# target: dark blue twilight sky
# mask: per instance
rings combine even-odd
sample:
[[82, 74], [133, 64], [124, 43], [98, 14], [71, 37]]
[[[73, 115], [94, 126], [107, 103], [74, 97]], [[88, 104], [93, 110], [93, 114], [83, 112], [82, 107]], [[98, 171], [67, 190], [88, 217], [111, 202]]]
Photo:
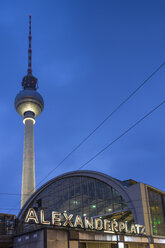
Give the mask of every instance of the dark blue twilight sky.
[[[45, 108], [41, 116], [36, 119], [35, 130], [36, 176], [36, 184], [45, 176], [133, 90], [161, 64], [165, 61], [165, 0], [70, 0], [38, 0], [18, 1], [0, 0], [0, 71], [1, 75], [0, 100], [0, 182], [0, 212], [8, 212], [7, 209], [11, 208], [20, 209], [20, 202], [23, 150], [24, 128], [21, 118], [14, 109], [14, 98], [21, 88], [21, 81], [27, 70], [28, 26], [28, 15], [32, 13], [32, 22], [33, 74], [38, 78], [39, 90], [45, 100]], [[83, 169], [100, 171], [121, 180], [132, 179], [146, 183], [158, 188], [165, 190], [165, 104], [124, 137], [86, 166]], [[76, 170], [85, 162], [155, 106], [165, 99], [165, 66], [146, 85], [109, 120], [78, 150], [56, 170], [51, 174], [47, 180], [68, 171]], [[19, 195], [2, 195], [1, 193], [13, 193]], [[18, 213], [18, 210], [13, 210], [9, 213]]]

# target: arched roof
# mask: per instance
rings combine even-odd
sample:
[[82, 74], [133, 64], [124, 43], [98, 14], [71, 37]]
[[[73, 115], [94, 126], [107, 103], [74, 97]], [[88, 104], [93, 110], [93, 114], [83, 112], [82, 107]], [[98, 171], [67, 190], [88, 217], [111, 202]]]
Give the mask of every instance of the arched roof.
[[26, 210], [27, 210], [34, 199], [42, 192], [53, 183], [61, 179], [63, 179], [78, 176], [91, 177], [89, 178], [97, 179], [107, 184], [116, 190], [122, 196], [124, 200], [127, 204], [133, 215], [135, 222], [137, 218], [136, 212], [132, 201], [132, 200], [127, 191], [127, 190], [120, 181], [103, 173], [95, 171], [85, 170], [81, 170], [79, 171], [74, 171], [66, 173], [63, 174], [52, 179], [39, 188], [29, 199], [25, 204], [18, 214], [18, 218], [21, 219]]

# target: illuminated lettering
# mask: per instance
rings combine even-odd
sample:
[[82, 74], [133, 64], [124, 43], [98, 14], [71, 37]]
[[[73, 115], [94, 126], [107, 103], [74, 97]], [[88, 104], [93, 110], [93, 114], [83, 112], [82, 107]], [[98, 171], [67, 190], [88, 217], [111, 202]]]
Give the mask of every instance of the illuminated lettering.
[[132, 224], [131, 227], [131, 233], [135, 233], [136, 235], [136, 228], [134, 224]]
[[141, 230], [141, 234], [146, 234], [145, 230], [145, 226], [142, 226]]
[[98, 218], [95, 218], [95, 229], [98, 230], [102, 230], [103, 228], [103, 223], [102, 219]]
[[104, 230], [107, 231], [111, 231], [111, 228], [110, 221], [106, 219], [104, 219]]
[[34, 221], [37, 225], [39, 223], [37, 215], [34, 209], [32, 208], [30, 208], [25, 219], [25, 223], [26, 221], [28, 224], [29, 220], [34, 220]]
[[125, 223], [121, 222], [119, 222], [119, 232], [123, 232], [121, 231], [125, 230]]
[[130, 231], [128, 229], [128, 224], [129, 223], [125, 222], [125, 231], [126, 233], [130, 233]]
[[117, 232], [118, 232], [118, 222], [114, 219], [111, 224], [112, 228], [112, 231]]
[[91, 218], [90, 222], [89, 220], [86, 216], [84, 219], [85, 224], [85, 228], [88, 228], [93, 229], [93, 218]]
[[[73, 220], [73, 214], [68, 215], [64, 211], [63, 215], [65, 219], [62, 223], [61, 214], [61, 213], [54, 211], [52, 211], [52, 222], [48, 220], [45, 220], [44, 211], [45, 210], [40, 210], [40, 224], [48, 225], [53, 224], [51, 225], [62, 226], [68, 226], [72, 228], [74, 227], [90, 229], [92, 230], [94, 229], [99, 231], [104, 230], [105, 232], [109, 232], [114, 233], [114, 232], [125, 233], [130, 234], [128, 233], [135, 234], [140, 234], [145, 235], [145, 226], [137, 224], [132, 224], [129, 226], [130, 225], [126, 222], [128, 221], [123, 222], [119, 222], [114, 219], [113, 220], [98, 218], [89, 218], [85, 216], [82, 221], [82, 217], [78, 215]], [[26, 223], [29, 223], [30, 220], [34, 221], [37, 225], [39, 222], [37, 214], [35, 210], [36, 209], [30, 208], [27, 213], [25, 220]]]
[[143, 226], [136, 224], [135, 224], [137, 232], [138, 235], [140, 232], [140, 228]]
[[45, 221], [44, 218], [44, 210], [41, 210], [40, 213], [41, 224], [43, 224], [50, 225], [50, 221]]
[[52, 224], [57, 226], [61, 226], [61, 217], [60, 219], [61, 213], [53, 211], [52, 214]]
[[64, 216], [66, 220], [63, 225], [64, 226], [70, 225], [68, 226], [73, 227], [73, 225], [71, 221], [71, 220], [73, 216], [73, 214], [69, 215], [69, 216], [65, 213], [63, 213]]
[[74, 227], [77, 227], [78, 225], [82, 227], [80, 228], [84, 228], [83, 223], [81, 217], [82, 216], [77, 215], [75, 220]]

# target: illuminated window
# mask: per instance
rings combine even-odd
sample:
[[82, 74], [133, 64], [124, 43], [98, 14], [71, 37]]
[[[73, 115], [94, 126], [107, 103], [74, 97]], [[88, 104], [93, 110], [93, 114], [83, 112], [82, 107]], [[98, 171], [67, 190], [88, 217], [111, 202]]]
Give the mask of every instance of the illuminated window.
[[165, 201], [165, 195], [164, 197], [161, 193], [151, 190], [152, 189], [148, 189], [149, 200], [150, 208], [151, 218], [152, 230], [154, 235], [165, 235]]

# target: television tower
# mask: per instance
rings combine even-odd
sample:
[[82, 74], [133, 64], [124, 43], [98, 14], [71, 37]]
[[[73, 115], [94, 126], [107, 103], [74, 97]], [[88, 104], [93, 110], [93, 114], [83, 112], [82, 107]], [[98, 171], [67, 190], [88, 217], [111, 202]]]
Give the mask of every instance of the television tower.
[[28, 199], [35, 191], [35, 169], [34, 146], [34, 139], [33, 126], [35, 123], [35, 118], [40, 115], [44, 107], [44, 102], [42, 96], [36, 91], [38, 88], [37, 79], [32, 74], [32, 59], [31, 38], [32, 40], [31, 31], [31, 16], [29, 16], [29, 37], [28, 60], [28, 71], [27, 75], [23, 77], [22, 84], [23, 89], [17, 95], [15, 99], [15, 108], [18, 113], [23, 117], [23, 122], [25, 126], [24, 135], [24, 140], [23, 163], [22, 182], [21, 205], [21, 209], [25, 203]]

